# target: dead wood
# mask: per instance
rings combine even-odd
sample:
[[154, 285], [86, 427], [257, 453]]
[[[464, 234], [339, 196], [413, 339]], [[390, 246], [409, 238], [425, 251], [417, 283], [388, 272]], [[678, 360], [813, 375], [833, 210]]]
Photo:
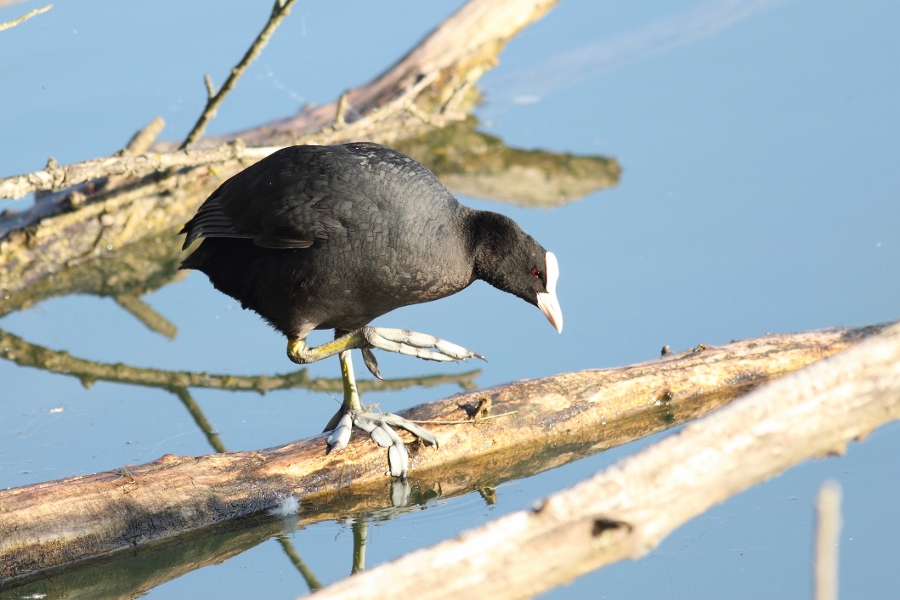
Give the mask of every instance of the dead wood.
[[530, 598], [596, 568], [627, 558], [639, 558], [658, 545], [672, 530], [716, 504], [809, 458], [843, 453], [849, 441], [862, 438], [882, 424], [900, 417], [900, 325], [851, 349], [759, 389], [725, 409], [695, 423], [565, 491], [555, 493], [532, 510], [516, 512], [455, 538], [319, 590], [316, 598], [398, 598], [426, 588], [430, 598], [466, 598], [477, 588], [479, 596], [504, 600]]
[[408, 418], [432, 421], [465, 421], [485, 397], [491, 398], [492, 414], [507, 416], [463, 426], [429, 425], [442, 442], [439, 451], [412, 444], [410, 488], [391, 489], [384, 452], [362, 436], [354, 438], [346, 451], [325, 455], [322, 436], [269, 450], [190, 457], [168, 455], [145, 465], [0, 491], [0, 579], [22, 580], [51, 567], [168, 540], [203, 527], [266, 510], [291, 492], [302, 499], [301, 522], [311, 522], [389, 507], [400, 497], [422, 498], [453, 495], [490, 487], [500, 481], [547, 469], [700, 416], [769, 379], [788, 373], [846, 348], [884, 327], [877, 326], [772, 336], [718, 347], [703, 347], [631, 367], [566, 374], [462, 395], [422, 405], [404, 413]]
[[[435, 146], [422, 143], [421, 135], [464, 120], [478, 94], [473, 82], [497, 62], [496, 55], [516, 32], [551, 9], [556, 0], [473, 0], [424, 39], [420, 45], [372, 83], [350, 91], [332, 104], [304, 110], [297, 116], [227, 138], [201, 139], [195, 148], [178, 152], [173, 144], [158, 143], [139, 156], [162, 125], [158, 120], [145, 128], [138, 142], [112, 156], [61, 167], [51, 158], [44, 170], [0, 180], [0, 197], [19, 197], [35, 191], [35, 206], [24, 212], [8, 210], [0, 215], [0, 313], [4, 297], [69, 268], [117, 252], [141, 239], [172, 236], [172, 230], [188, 220], [202, 201], [227, 178], [283, 146], [298, 143], [335, 143], [364, 139], [390, 144], [418, 136], [409, 148], [414, 157], [443, 165], [445, 182], [452, 191], [540, 206], [555, 205], [617, 183], [620, 170], [615, 160], [602, 157], [555, 156], [550, 153], [510, 151], [497, 144], [496, 139], [472, 132], [458, 137], [459, 142], [473, 144], [468, 150], [452, 149], [453, 160], [442, 159]], [[476, 122], [469, 119], [459, 131], [473, 130]]]
[[207, 90], [207, 103], [201, 115], [179, 149], [183, 150], [190, 147], [202, 136], [209, 121], [216, 116], [218, 108], [249, 66], [261, 52], [283, 19], [290, 14], [290, 10], [295, 0], [276, 0], [269, 18], [263, 29], [246, 52], [239, 63], [229, 71], [229, 75], [222, 87], [216, 93], [212, 80], [208, 74], [204, 77]]
[[20, 24], [39, 14], [49, 11], [54, 6], [50, 4], [38, 9], [35, 9], [20, 17], [11, 21], [0, 23], [0, 31], [18, 26]]
[[527, 25], [543, 16], [558, 0], [472, 0], [430, 34], [399, 62], [373, 81], [342, 96], [344, 106], [350, 105], [342, 119], [337, 119], [340, 99], [324, 106], [305, 109], [298, 116], [227, 136], [204, 139], [200, 145], [213, 146], [192, 151], [170, 152], [173, 144], [158, 144], [154, 154], [143, 157], [108, 157], [62, 167], [51, 159], [44, 171], [0, 179], [0, 197], [19, 198], [32, 191], [53, 191], [112, 175], [128, 175], [135, 179], [174, 167], [187, 168], [218, 163], [217, 154], [234, 155], [223, 142], [241, 139], [245, 145], [274, 149], [296, 143], [335, 143], [362, 139], [387, 142], [420, 132], [424, 129], [443, 126], [448, 121], [463, 120], [478, 96], [471, 85], [497, 63], [497, 56], [508, 41]]

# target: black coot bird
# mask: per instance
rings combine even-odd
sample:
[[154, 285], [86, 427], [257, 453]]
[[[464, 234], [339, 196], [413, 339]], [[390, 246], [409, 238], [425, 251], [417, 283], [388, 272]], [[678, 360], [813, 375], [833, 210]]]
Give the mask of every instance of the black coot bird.
[[[410, 331], [367, 326], [373, 319], [399, 307], [431, 301], [454, 294], [479, 278], [538, 307], [557, 330], [562, 331], [563, 318], [555, 291], [558, 274], [557, 259], [504, 215], [463, 207], [427, 168], [397, 151], [372, 143], [353, 143], [335, 146], [295, 146], [280, 150], [226, 181], [208, 198], [181, 231], [186, 234], [185, 249], [198, 238], [206, 238], [180, 267], [204, 271], [217, 289], [240, 301], [243, 308], [253, 309], [288, 338], [287, 353], [290, 360], [304, 365], [339, 353], [344, 387], [343, 407], [326, 427], [328, 450], [339, 450], [347, 445], [353, 424], [369, 433], [374, 441], [388, 450], [391, 475], [405, 477], [407, 469], [407, 450], [391, 426], [406, 429], [428, 444], [438, 444], [432, 433], [396, 415], [365, 413], [356, 390], [349, 350], [359, 348], [370, 371], [380, 378], [372, 348], [441, 361], [457, 361], [481, 356], [442, 339]], [[304, 342], [315, 329], [335, 329], [335, 340], [312, 349]]]

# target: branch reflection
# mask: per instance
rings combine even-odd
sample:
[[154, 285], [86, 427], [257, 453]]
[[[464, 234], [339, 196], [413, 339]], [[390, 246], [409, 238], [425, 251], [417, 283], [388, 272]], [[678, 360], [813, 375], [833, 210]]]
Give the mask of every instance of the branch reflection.
[[[7, 359], [21, 366], [38, 368], [50, 372], [76, 377], [88, 388], [98, 380], [159, 388], [170, 391], [192, 387], [264, 393], [270, 391], [300, 388], [315, 391], [340, 393], [344, 389], [341, 378], [310, 378], [306, 368], [286, 374], [274, 375], [244, 376], [185, 371], [174, 371], [135, 367], [119, 363], [105, 363], [77, 358], [64, 351], [56, 351], [28, 342], [17, 336], [0, 329], [0, 358]], [[479, 369], [456, 375], [440, 375], [380, 380], [361, 380], [356, 383], [361, 392], [376, 391], [396, 391], [416, 386], [431, 387], [453, 383], [465, 390], [478, 389], [473, 380], [482, 373]]]

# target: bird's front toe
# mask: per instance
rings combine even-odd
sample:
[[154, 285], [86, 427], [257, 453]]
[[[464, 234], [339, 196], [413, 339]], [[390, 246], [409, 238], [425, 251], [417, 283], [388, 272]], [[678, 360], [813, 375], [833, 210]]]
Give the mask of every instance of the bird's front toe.
[[438, 440], [431, 432], [417, 424], [392, 413], [380, 414], [349, 410], [344, 412], [326, 438], [327, 452], [342, 450], [349, 442], [352, 426], [367, 432], [372, 440], [381, 447], [387, 449], [390, 472], [393, 477], [406, 478], [409, 467], [409, 454], [407, 446], [393, 428], [401, 428], [411, 433], [427, 445], [438, 447]]

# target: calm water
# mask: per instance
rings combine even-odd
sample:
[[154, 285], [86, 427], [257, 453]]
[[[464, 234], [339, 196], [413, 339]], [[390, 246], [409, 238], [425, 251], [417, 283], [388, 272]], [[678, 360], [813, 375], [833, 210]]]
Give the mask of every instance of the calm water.
[[[432, 333], [474, 349], [490, 358], [476, 381], [480, 386], [592, 367], [611, 367], [654, 358], [665, 343], [676, 349], [774, 333], [900, 318], [900, 7], [897, 3], [740, 0], [701, 2], [643, 2], [567, 0], [509, 44], [498, 68], [480, 81], [485, 103], [476, 111], [483, 129], [514, 147], [617, 157], [624, 169], [620, 185], [548, 212], [462, 197], [465, 204], [506, 212], [559, 257], [566, 331], [558, 336], [533, 307], [482, 284], [438, 303], [397, 310], [377, 323]], [[62, 164], [112, 153], [156, 114], [168, 121], [164, 139], [182, 139], [201, 110], [204, 72], [219, 84], [262, 25], [270, 3], [193, 2], [110, 3], [59, 1], [51, 11], [0, 35], [0, 176], [38, 170], [51, 155]], [[841, 590], [844, 597], [896, 598], [900, 592], [896, 555], [900, 426], [885, 426], [842, 458], [809, 462], [722, 505], [679, 529], [647, 558], [602, 569], [545, 596], [549, 598], [809, 598], [813, 496], [824, 478], [838, 479], [844, 485], [845, 525], [841, 543]], [[0, 488], [150, 461], [165, 453], [202, 454], [213, 450], [176, 396], [157, 389], [101, 382], [85, 388], [78, 378], [0, 363]], [[0, 318], [0, 328], [31, 342], [86, 359], [144, 367], [252, 375], [291, 372], [281, 336], [212, 288], [201, 273], [193, 273], [142, 298], [179, 330], [173, 340], [152, 332], [109, 298], [70, 295]], [[209, 134], [226, 133], [291, 114], [306, 102], [323, 103], [376, 75], [461, 4], [457, 2], [358, 2], [300, 3], [213, 121]], [[645, 440], [532, 478], [503, 484], [492, 507], [475, 494], [370, 522], [366, 562], [375, 565], [505, 514], [579, 480], [653, 440]], [[336, 406], [327, 394], [294, 390], [267, 395], [192, 389], [193, 396], [230, 451], [268, 447], [317, 434]], [[308, 589], [278, 541], [271, 539], [218, 565], [194, 571], [151, 590], [150, 597], [293, 598]], [[327, 584], [351, 570], [351, 524], [329, 522], [295, 532], [291, 543], [318, 579]], [[466, 372], [471, 366], [442, 366], [381, 353], [381, 370], [388, 378]], [[455, 393], [458, 386], [366, 395], [389, 411]], [[0, 9], [0, 23], [42, 4], [28, 2]], [[337, 377], [337, 360], [311, 365], [311, 376]], [[1, 199], [0, 210], [28, 205]]]

